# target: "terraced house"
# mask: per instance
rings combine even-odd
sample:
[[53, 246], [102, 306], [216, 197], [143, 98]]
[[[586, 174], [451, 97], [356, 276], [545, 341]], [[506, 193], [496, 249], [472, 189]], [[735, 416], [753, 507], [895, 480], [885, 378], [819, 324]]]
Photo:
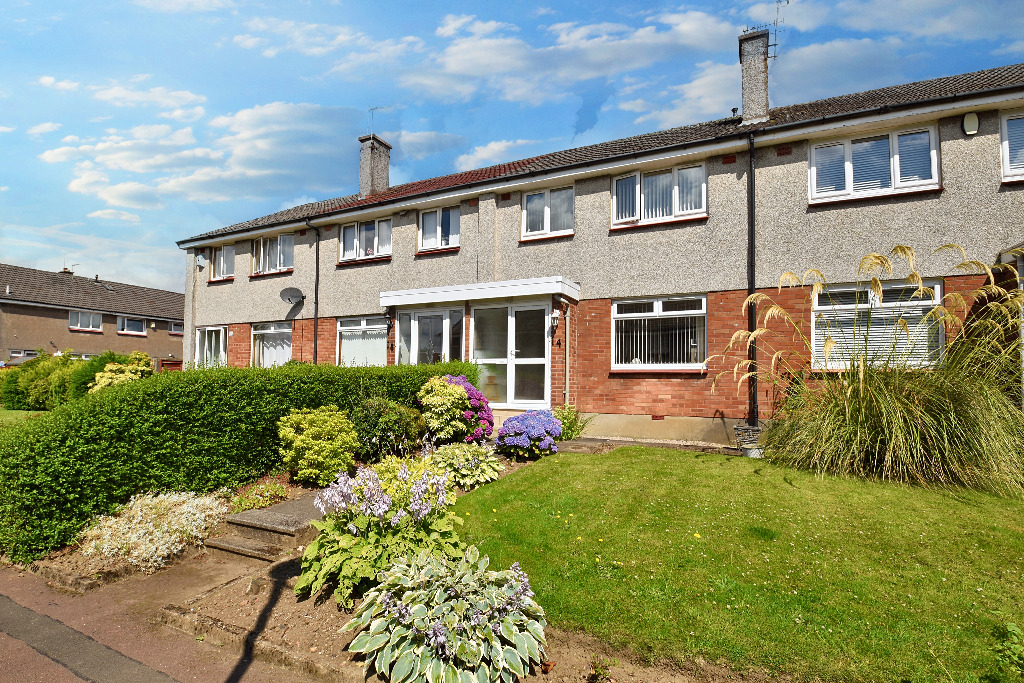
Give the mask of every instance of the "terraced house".
[[[730, 438], [732, 424], [768, 412], [768, 395], [738, 393], [732, 380], [712, 391], [713, 377], [727, 366], [715, 360], [735, 331], [750, 325], [741, 303], [754, 289], [774, 293], [781, 272], [820, 268], [829, 280], [830, 307], [797, 290], [785, 295], [821, 348], [823, 319], [839, 326], [873, 310], [873, 335], [904, 320], [913, 331], [929, 302], [904, 297], [894, 281], [883, 303], [855, 287], [860, 256], [907, 243], [923, 254], [949, 242], [964, 245], [972, 255], [992, 262], [1024, 236], [1024, 65], [1015, 65], [776, 108], [769, 107], [766, 31], [741, 35], [742, 113], [716, 120], [390, 187], [388, 143], [373, 135], [361, 137], [360, 194], [311, 203], [180, 241], [189, 261], [185, 316], [187, 357], [199, 362], [269, 365], [293, 359], [350, 364], [420, 363], [460, 357], [480, 364], [482, 389], [498, 409], [510, 411], [572, 403], [599, 416], [591, 433], [721, 441]], [[949, 260], [925, 270], [938, 296], [980, 284], [977, 277], [944, 277]], [[943, 341], [939, 335], [914, 332], [912, 352], [927, 364]]]

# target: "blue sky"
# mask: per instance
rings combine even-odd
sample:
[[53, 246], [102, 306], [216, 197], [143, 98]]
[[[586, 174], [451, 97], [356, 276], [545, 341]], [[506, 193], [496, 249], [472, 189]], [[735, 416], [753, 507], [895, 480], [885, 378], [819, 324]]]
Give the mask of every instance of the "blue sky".
[[[370, 131], [370, 107], [375, 107], [372, 130], [393, 144], [391, 178], [394, 184], [728, 115], [740, 103], [737, 36], [743, 29], [775, 20], [776, 2], [725, 0], [700, 4], [594, 2], [537, 4], [514, 1], [461, 3], [238, 0], [133, 0], [82, 2], [0, 0], [0, 262], [52, 270], [71, 265], [80, 274], [183, 291], [185, 260], [174, 241], [306, 202], [355, 192], [358, 185], [358, 136]], [[1018, 0], [793, 0], [781, 9], [778, 57], [770, 63], [772, 106], [1024, 61], [1024, 16]]]

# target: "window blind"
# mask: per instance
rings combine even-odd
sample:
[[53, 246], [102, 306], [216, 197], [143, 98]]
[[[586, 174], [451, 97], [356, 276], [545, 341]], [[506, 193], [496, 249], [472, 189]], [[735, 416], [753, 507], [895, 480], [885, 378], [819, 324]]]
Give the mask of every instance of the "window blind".
[[846, 190], [845, 161], [845, 150], [842, 144], [816, 148], [815, 153], [815, 190], [820, 193]]
[[897, 137], [898, 142], [899, 166], [899, 177], [901, 182], [912, 182], [932, 179], [932, 168], [931, 159], [930, 136], [928, 131], [920, 131], [912, 133], [902, 134]]
[[703, 209], [703, 169], [699, 167], [679, 169], [678, 174], [679, 212], [699, 211]]
[[565, 188], [567, 189], [553, 190], [550, 193], [550, 232], [572, 231], [574, 227], [574, 192], [573, 188]]
[[1019, 118], [1008, 119], [1006, 123], [1007, 130], [1009, 171], [1024, 171], [1024, 117]]
[[655, 174], [644, 174], [642, 180], [643, 204], [643, 219], [656, 219], [672, 215], [672, 172], [664, 172]]
[[852, 141], [853, 188], [854, 192], [892, 187], [888, 136], [878, 137]]
[[615, 217], [616, 221], [637, 218], [636, 195], [636, 186], [637, 180], [636, 176], [628, 176], [630, 177], [620, 178], [615, 181], [615, 188], [616, 208]]

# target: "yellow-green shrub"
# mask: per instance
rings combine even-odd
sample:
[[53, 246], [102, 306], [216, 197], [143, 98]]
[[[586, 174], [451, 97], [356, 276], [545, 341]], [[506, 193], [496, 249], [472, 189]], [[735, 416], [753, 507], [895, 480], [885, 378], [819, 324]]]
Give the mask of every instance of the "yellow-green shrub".
[[[396, 456], [388, 456], [372, 466], [373, 471], [377, 473], [381, 487], [392, 499], [392, 504], [401, 507], [408, 507], [411, 499], [411, 484], [422, 477], [425, 472], [434, 477], [441, 474], [446, 470], [430, 459], [419, 457], [403, 458]], [[448, 488], [446, 492], [446, 501], [449, 505], [455, 503], [455, 496], [453, 488]]]
[[347, 471], [354, 466], [354, 455], [360, 446], [356, 430], [346, 414], [332, 404], [318, 408], [292, 410], [289, 415], [282, 417], [278, 423], [279, 434], [282, 444], [280, 451], [285, 465], [297, 481], [326, 486], [336, 478], [339, 472]]
[[102, 372], [97, 373], [94, 380], [90, 386], [89, 393], [94, 393], [106, 387], [124, 383], [148, 377], [153, 374], [151, 358], [145, 353], [137, 351], [130, 354], [128, 363], [108, 363]]

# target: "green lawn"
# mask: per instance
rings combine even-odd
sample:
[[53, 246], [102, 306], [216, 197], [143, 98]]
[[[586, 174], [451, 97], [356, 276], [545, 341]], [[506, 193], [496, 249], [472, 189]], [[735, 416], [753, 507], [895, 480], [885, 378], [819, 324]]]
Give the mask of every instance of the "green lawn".
[[520, 561], [553, 626], [586, 631], [650, 660], [698, 657], [823, 680], [971, 681], [996, 670], [991, 651], [997, 609], [1019, 624], [1024, 620], [1024, 503], [975, 493], [953, 494], [897, 485], [820, 477], [744, 458], [635, 447], [600, 455], [561, 454], [544, 459], [459, 499], [456, 509], [465, 520], [463, 536], [489, 554], [496, 569]]
[[38, 411], [6, 410], [7, 409], [0, 408], [0, 427], [19, 423], [28, 417], [31, 417], [41, 413]]

